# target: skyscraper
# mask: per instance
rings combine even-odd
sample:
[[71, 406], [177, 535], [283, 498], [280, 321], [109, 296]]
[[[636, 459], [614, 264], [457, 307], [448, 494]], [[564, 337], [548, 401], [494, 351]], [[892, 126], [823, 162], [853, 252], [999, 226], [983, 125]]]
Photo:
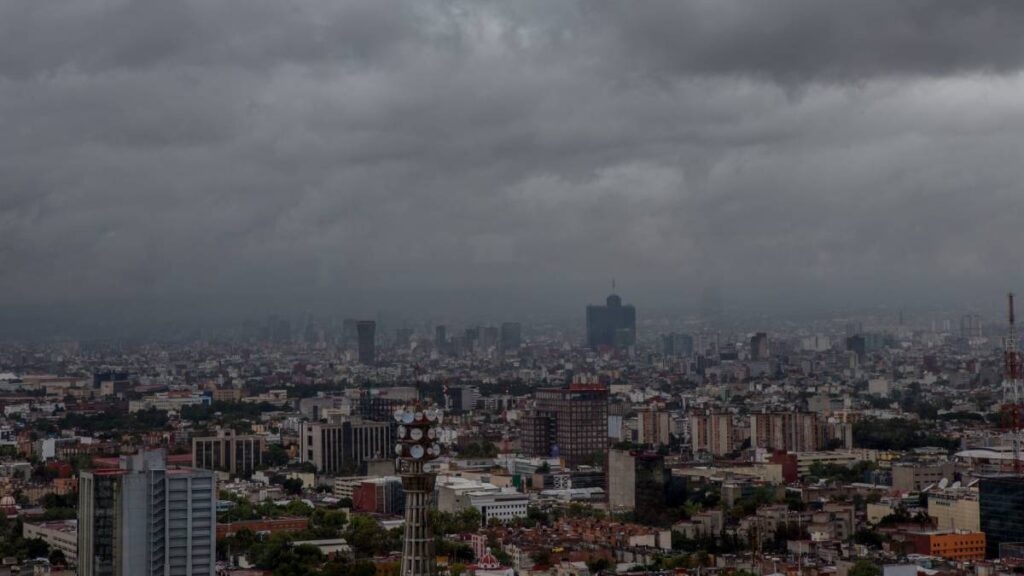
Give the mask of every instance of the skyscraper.
[[610, 294], [606, 300], [606, 305], [588, 305], [586, 309], [586, 321], [587, 343], [589, 347], [594, 348], [608, 347], [620, 349], [627, 348], [636, 344], [636, 314], [634, 306], [622, 304], [621, 297], [616, 294]]
[[501, 325], [500, 344], [501, 351], [505, 353], [518, 351], [521, 346], [521, 324], [517, 322], [506, 322]]
[[215, 509], [215, 480], [212, 472], [192, 469], [167, 469], [164, 451], [158, 450], [122, 458], [118, 468], [82, 472], [79, 483], [78, 573], [82, 576], [189, 576], [214, 574], [216, 522]]
[[750, 356], [751, 360], [765, 360], [769, 358], [768, 338], [766, 332], [757, 332], [750, 338]]
[[572, 384], [568, 387], [560, 389], [540, 389], [535, 392], [535, 408], [526, 418], [522, 427], [524, 451], [535, 456], [561, 456], [568, 468], [602, 462], [607, 449], [608, 437], [608, 390], [604, 386], [589, 384]]
[[444, 325], [439, 325], [435, 327], [435, 342], [434, 340], [435, 348], [439, 354], [447, 351], [448, 347], [447, 330]]
[[358, 356], [360, 364], [373, 365], [376, 359], [375, 354], [375, 347], [376, 325], [375, 321], [358, 321], [356, 326], [358, 338]]

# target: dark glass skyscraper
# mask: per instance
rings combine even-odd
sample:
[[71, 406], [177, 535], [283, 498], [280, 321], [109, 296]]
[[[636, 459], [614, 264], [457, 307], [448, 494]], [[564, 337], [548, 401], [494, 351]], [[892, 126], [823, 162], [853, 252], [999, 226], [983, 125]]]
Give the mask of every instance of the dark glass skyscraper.
[[986, 558], [998, 558], [1000, 544], [1024, 542], [1024, 477], [1006, 475], [1008, 476], [996, 476], [980, 479], [979, 486], [980, 529], [986, 536]]
[[356, 326], [358, 337], [358, 355], [360, 364], [373, 365], [375, 362], [375, 341], [376, 323], [373, 321], [359, 321]]
[[608, 347], [621, 349], [633, 346], [636, 341], [636, 314], [634, 306], [622, 304], [621, 297], [615, 294], [610, 294], [606, 300], [606, 305], [588, 305], [586, 311], [587, 345], [592, 348]]

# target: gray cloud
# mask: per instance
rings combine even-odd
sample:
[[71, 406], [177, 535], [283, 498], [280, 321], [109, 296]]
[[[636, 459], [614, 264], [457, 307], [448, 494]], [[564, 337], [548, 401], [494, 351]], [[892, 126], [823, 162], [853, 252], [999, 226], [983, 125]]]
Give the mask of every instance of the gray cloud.
[[82, 303], [101, 299], [232, 298], [335, 301], [368, 308], [399, 306], [410, 294], [471, 293], [465, 305], [596, 300], [614, 275], [629, 299], [648, 306], [687, 306], [710, 283], [748, 306], [809, 302], [826, 306], [988, 295], [1023, 279], [1013, 260], [1024, 203], [1019, 153], [1024, 127], [1021, 10], [1016, 2], [693, 1], [689, 2], [351, 2], [54, 0], [0, 5], [0, 305]]

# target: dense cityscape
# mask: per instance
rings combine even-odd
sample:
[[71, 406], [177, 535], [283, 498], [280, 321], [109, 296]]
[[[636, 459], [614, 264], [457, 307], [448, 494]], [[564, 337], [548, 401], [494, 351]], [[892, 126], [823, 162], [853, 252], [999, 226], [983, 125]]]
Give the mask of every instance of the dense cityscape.
[[[898, 575], [991, 573], [1024, 567], [1024, 484], [1020, 472], [1020, 362], [1010, 318], [880, 315], [838, 318], [771, 331], [739, 331], [716, 309], [663, 333], [634, 306], [613, 293], [603, 304], [587, 305], [578, 338], [521, 324], [382, 326], [373, 320], [270, 316], [206, 340], [173, 344], [94, 342], [7, 343], [0, 350], [0, 494], [3, 565], [35, 574], [296, 574], [593, 575], [609, 573]], [[420, 568], [401, 568], [409, 554], [422, 559]]]
[[0, 0], [0, 576], [1024, 576], [1024, 357], [1021, 352], [1024, 223], [1024, 0]]

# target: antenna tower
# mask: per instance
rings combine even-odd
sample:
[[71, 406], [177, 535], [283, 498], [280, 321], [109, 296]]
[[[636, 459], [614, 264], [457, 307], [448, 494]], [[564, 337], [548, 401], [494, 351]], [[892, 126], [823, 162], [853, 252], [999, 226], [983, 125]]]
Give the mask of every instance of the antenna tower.
[[1015, 325], [1014, 295], [1011, 291], [1008, 295], [1008, 316], [1009, 324], [1007, 337], [1004, 346], [1004, 369], [1003, 392], [1003, 420], [1008, 426], [1012, 432], [1013, 458], [1013, 472], [1020, 474], [1022, 469], [1021, 454], [1021, 443], [1020, 439], [1022, 426], [1022, 391], [1024, 384], [1020, 352], [1018, 348], [1018, 340]]

